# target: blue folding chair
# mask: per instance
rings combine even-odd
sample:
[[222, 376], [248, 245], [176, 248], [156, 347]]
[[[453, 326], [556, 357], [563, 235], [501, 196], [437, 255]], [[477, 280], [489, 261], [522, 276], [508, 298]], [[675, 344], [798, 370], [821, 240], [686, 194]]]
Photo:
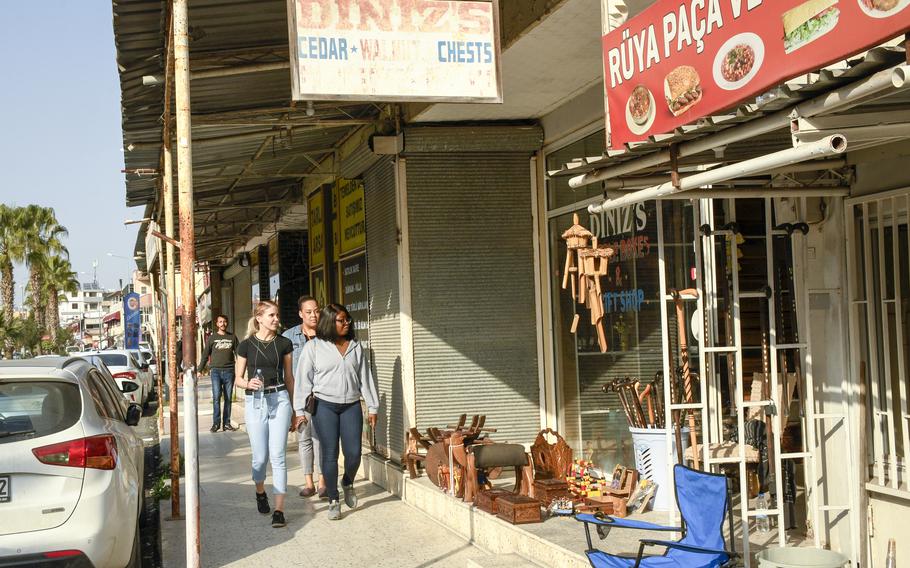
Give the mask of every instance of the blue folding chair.
[[[676, 499], [682, 518], [682, 527], [669, 527], [641, 521], [579, 513], [575, 519], [584, 523], [588, 547], [586, 554], [593, 568], [719, 568], [729, 565], [738, 554], [726, 550], [723, 529], [724, 516], [728, 516], [731, 544], [733, 539], [733, 521], [726, 479], [724, 475], [699, 471], [680, 465], [674, 465]], [[678, 541], [641, 539], [637, 558], [609, 554], [595, 548], [592, 543], [590, 525], [595, 525], [600, 533], [616, 528], [677, 532], [683, 533], [683, 538]], [[657, 546], [666, 548], [665, 554], [658, 556], [644, 556], [644, 549], [648, 546]]]

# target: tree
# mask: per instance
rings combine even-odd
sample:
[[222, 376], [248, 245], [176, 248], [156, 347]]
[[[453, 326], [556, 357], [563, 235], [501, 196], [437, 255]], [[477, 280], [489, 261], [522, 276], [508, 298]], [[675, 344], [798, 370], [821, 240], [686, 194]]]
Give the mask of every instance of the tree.
[[24, 261], [25, 255], [24, 243], [25, 239], [22, 215], [22, 209], [0, 204], [0, 305], [5, 316], [9, 319], [13, 318], [15, 285], [14, 274], [14, 263]]
[[12, 357], [12, 352], [20, 340], [22, 329], [22, 321], [14, 317], [7, 317], [4, 311], [0, 310], [0, 348], [2, 348], [7, 358]]
[[59, 325], [59, 301], [65, 298], [65, 293], [76, 294], [79, 289], [78, 281], [69, 260], [61, 256], [51, 256], [43, 264], [43, 283], [44, 287], [43, 294], [46, 299], [46, 328], [50, 335], [52, 343], [56, 343]]
[[52, 208], [47, 208], [36, 205], [29, 205], [21, 209], [24, 226], [24, 235], [25, 262], [29, 270], [29, 279], [30, 299], [36, 322], [40, 328], [48, 328], [45, 320], [47, 300], [43, 293], [45, 289], [43, 282], [45, 269], [49, 257], [56, 255], [68, 257], [68, 251], [60, 239], [68, 235], [66, 228], [59, 224]]

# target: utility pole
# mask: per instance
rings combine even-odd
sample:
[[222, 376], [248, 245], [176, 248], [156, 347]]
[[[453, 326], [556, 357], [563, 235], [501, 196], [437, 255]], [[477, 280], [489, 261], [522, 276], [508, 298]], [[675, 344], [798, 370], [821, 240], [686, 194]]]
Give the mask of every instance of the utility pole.
[[[167, 338], [168, 338], [167, 350], [169, 398], [169, 418], [171, 481], [171, 519], [180, 519], [180, 455], [178, 409], [178, 374], [176, 324], [176, 297], [175, 258], [174, 197], [172, 184], [173, 178], [170, 139], [172, 79], [173, 60], [174, 58], [172, 33], [167, 43], [167, 59], [165, 67], [164, 120], [163, 126], [162, 155], [163, 167], [162, 188], [164, 200], [165, 234], [168, 238], [166, 242], [166, 267], [164, 287], [166, 292]], [[173, 30], [173, 13], [170, 14], [169, 31]]]
[[196, 329], [195, 258], [193, 184], [192, 172], [190, 74], [187, 0], [173, 0], [173, 26], [175, 85], [179, 211], [179, 222], [181, 249], [181, 267], [182, 301], [184, 312], [183, 323], [184, 403], [184, 434], [186, 458], [186, 568], [198, 568], [200, 564], [201, 537], [200, 530], [198, 448], [197, 392], [195, 363]]

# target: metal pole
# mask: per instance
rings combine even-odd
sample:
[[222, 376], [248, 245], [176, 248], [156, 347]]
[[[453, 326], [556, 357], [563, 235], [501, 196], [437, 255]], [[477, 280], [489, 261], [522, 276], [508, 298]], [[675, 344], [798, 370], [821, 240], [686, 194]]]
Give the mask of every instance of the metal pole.
[[[173, 63], [173, 39], [168, 41], [164, 103], [164, 115], [162, 148], [163, 152], [163, 169], [162, 188], [164, 200], [165, 234], [170, 240], [166, 241], [166, 264], [165, 283], [168, 345], [167, 349], [169, 401], [169, 418], [171, 481], [171, 519], [180, 518], [180, 452], [178, 410], [177, 378], [178, 368], [177, 361], [175, 248], [172, 241], [175, 234], [174, 221], [174, 204], [172, 182], [173, 177], [170, 141], [170, 111], [172, 87], [171, 74]], [[172, 18], [169, 28], [173, 27]]]
[[183, 322], [184, 406], [184, 435], [186, 459], [186, 567], [199, 568], [201, 543], [200, 526], [198, 452], [197, 388], [195, 371], [196, 343], [195, 245], [193, 215], [193, 192], [191, 138], [189, 47], [187, 0], [173, 0], [173, 27], [177, 140], [177, 161], [181, 255], [181, 267], [182, 301], [184, 312]]

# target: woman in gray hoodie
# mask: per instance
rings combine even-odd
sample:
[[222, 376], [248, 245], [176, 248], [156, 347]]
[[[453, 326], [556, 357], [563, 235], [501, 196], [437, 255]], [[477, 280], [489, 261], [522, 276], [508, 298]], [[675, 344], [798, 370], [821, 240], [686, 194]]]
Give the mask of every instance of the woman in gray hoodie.
[[338, 520], [341, 515], [338, 486], [338, 470], [339, 442], [344, 455], [344, 472], [342, 486], [346, 505], [352, 509], [358, 505], [353, 483], [361, 462], [361, 437], [363, 422], [360, 400], [362, 396], [366, 403], [371, 427], [376, 425], [379, 399], [368, 360], [362, 346], [355, 338], [353, 322], [347, 309], [339, 304], [328, 304], [322, 311], [317, 328], [317, 338], [305, 344], [294, 376], [300, 387], [295, 391], [294, 408], [299, 410], [298, 421], [309, 419], [304, 414], [307, 398], [312, 392], [317, 402], [312, 418], [322, 450], [321, 464], [326, 486], [326, 495], [329, 500], [329, 520]]

